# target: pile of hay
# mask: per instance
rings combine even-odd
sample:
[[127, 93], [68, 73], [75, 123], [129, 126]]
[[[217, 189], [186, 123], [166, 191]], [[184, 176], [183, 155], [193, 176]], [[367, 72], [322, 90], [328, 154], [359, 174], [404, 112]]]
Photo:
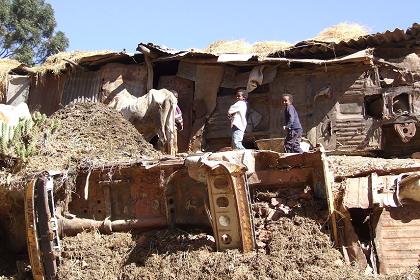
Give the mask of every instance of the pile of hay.
[[366, 27], [356, 23], [348, 24], [350, 23], [340, 23], [334, 26], [326, 28], [319, 33], [316, 37], [312, 38], [312, 40], [326, 42], [330, 42], [337, 43], [341, 41], [347, 41], [352, 39], [356, 39], [369, 33], [369, 31]]
[[243, 40], [235, 40], [229, 41], [223, 40], [219, 40], [210, 44], [206, 49], [202, 50], [204, 52], [216, 54], [229, 53], [234, 53], [245, 54], [250, 53], [255, 54], [261, 56], [266, 56], [271, 53], [283, 50], [288, 48], [292, 45], [290, 43], [283, 41], [270, 41], [258, 42], [251, 44]]
[[38, 154], [30, 158], [26, 171], [45, 170], [62, 170], [70, 167], [79, 168], [84, 168], [92, 166], [115, 165], [143, 159], [157, 159], [161, 155], [143, 137], [130, 122], [123, 118], [121, 114], [115, 110], [101, 103], [76, 103], [58, 111], [51, 116], [51, 118], [59, 121], [59, 126], [51, 137], [41, 139], [39, 145], [39, 150]]
[[65, 70], [69, 63], [77, 64], [83, 58], [106, 54], [113, 53], [112, 51], [102, 50], [104, 51], [82, 51], [64, 52], [60, 52], [47, 58], [47, 59], [42, 65], [34, 67], [35, 71], [39, 73], [39, 75], [43, 75], [47, 72], [51, 72], [55, 75], [59, 74], [64, 70]]

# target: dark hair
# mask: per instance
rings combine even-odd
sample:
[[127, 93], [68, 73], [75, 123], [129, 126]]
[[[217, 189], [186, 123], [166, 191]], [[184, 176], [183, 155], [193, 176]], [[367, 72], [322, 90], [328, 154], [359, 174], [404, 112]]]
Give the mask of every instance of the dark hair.
[[237, 94], [239, 93], [242, 97], [246, 99], [248, 98], [248, 94], [246, 90], [247, 89], [242, 88], [238, 88], [237, 90], [236, 88], [236, 94]]
[[293, 95], [289, 94], [283, 94], [282, 97], [288, 97], [290, 102], [293, 103]]

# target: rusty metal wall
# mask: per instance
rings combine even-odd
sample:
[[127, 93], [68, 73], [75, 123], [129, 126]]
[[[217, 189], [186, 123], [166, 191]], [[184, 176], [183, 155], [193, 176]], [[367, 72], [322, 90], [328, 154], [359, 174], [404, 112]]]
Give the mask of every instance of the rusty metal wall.
[[124, 89], [126, 89], [135, 96], [140, 96], [146, 93], [145, 85], [147, 76], [147, 70], [143, 64], [126, 64], [110, 63], [105, 65], [100, 69], [96, 71], [85, 71], [81, 70], [69, 72], [59, 75], [48, 74], [39, 78], [33, 78], [31, 84], [31, 89], [28, 100], [29, 105], [32, 110], [40, 110], [40, 112], [50, 115], [60, 108], [74, 102], [84, 102], [88, 101], [95, 102], [101, 102], [108, 96], [119, 92]]
[[147, 77], [147, 69], [145, 64], [132, 64], [108, 63], [101, 68], [101, 79], [103, 80], [102, 91], [104, 97], [112, 96], [112, 95], [117, 93], [124, 89], [125, 89], [133, 95], [137, 97], [144, 95], [147, 91], [146, 87]]
[[43, 113], [50, 115], [56, 111], [60, 108], [60, 103], [63, 90], [65, 82], [67, 78], [67, 74], [59, 75], [47, 74], [43, 77], [33, 77], [31, 83], [31, 88], [28, 100], [28, 104], [31, 111], [38, 110]]
[[375, 243], [379, 264], [379, 272], [381, 273], [387, 274], [420, 265], [420, 208], [418, 204], [413, 205], [404, 205], [404, 207], [384, 209], [381, 214], [375, 231], [376, 234]]
[[405, 155], [420, 151], [420, 124], [417, 124], [416, 128], [417, 130], [415, 136], [407, 143], [402, 142], [400, 137], [395, 130], [393, 125], [387, 125], [383, 127], [382, 132], [382, 136], [383, 148], [386, 155], [400, 155], [405, 154]]
[[66, 81], [64, 88], [62, 97], [61, 104], [65, 106], [71, 103], [80, 102], [99, 102], [101, 99], [101, 91], [102, 81], [100, 71], [78, 71], [72, 73]]

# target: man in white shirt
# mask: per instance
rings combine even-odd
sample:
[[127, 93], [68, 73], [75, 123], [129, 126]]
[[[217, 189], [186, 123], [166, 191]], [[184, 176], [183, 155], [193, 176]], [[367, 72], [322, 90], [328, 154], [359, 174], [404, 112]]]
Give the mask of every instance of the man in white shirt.
[[249, 97], [245, 89], [238, 89], [236, 92], [236, 97], [237, 101], [230, 107], [228, 111], [228, 115], [231, 120], [232, 136], [232, 149], [245, 149], [242, 142], [247, 124], [246, 116], [247, 108], [247, 104], [246, 99]]

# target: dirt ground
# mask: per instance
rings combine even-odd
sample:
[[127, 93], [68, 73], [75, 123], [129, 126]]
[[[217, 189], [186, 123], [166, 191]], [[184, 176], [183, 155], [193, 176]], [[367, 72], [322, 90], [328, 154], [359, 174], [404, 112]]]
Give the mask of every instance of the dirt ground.
[[373, 171], [382, 172], [387, 172], [401, 168], [420, 167], [420, 159], [389, 159], [369, 157], [357, 156], [328, 156], [327, 158], [331, 168], [333, 171], [336, 178], [340, 178], [347, 177], [369, 173]]
[[[127, 233], [115, 233], [111, 235], [102, 235], [97, 232], [85, 232], [73, 237], [63, 238], [63, 253], [59, 271], [59, 279], [374, 279], [356, 266], [346, 265], [340, 252], [334, 248], [325, 230], [327, 215], [325, 206], [318, 201], [313, 200], [310, 191], [300, 189], [295, 192], [265, 192], [256, 194], [256, 200], [253, 205], [258, 248], [255, 252], [244, 254], [236, 250], [229, 250], [225, 252], [216, 252], [214, 238], [207, 233], [196, 230], [184, 230], [178, 229], [154, 231], [141, 234]], [[420, 273], [417, 270], [395, 276], [379, 277], [379, 279], [418, 279]]]

